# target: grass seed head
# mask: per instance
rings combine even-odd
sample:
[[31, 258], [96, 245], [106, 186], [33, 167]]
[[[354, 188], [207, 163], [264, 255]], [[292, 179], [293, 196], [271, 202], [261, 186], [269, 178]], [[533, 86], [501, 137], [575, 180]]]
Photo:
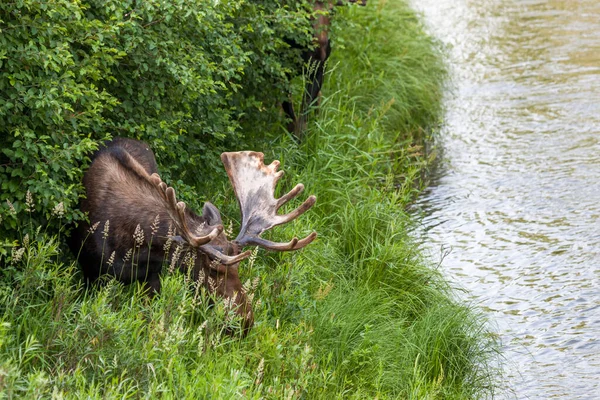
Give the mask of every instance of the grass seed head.
[[172, 238], [169, 236], [166, 241], [164, 245], [163, 244], [163, 249], [165, 253], [168, 253], [173, 242]]
[[157, 214], [151, 226], [151, 235], [153, 236], [157, 233], [160, 219], [160, 216]]
[[176, 231], [172, 223], [170, 221], [168, 230], [167, 239], [163, 247], [164, 253], [168, 253], [170, 249], [173, 242], [173, 241], [172, 237], [176, 235]]
[[106, 220], [102, 233], [102, 236], [105, 240], [108, 236], [110, 227], [109, 226], [109, 220]]
[[235, 304], [235, 300], [237, 296], [238, 293], [234, 291], [233, 295], [227, 298], [224, 298], [224, 302], [225, 308], [228, 312], [229, 311], [233, 310]]
[[252, 251], [250, 256], [248, 260], [248, 264], [247, 269], [250, 270], [252, 269], [256, 260], [258, 252], [258, 246], [256, 246]]
[[206, 331], [207, 323], [208, 325], [208, 320], [206, 320], [200, 325], [199, 330], [200, 332], [204, 332]]
[[249, 293], [251, 289], [251, 284], [250, 279], [247, 279], [242, 286], [242, 291], [245, 293]]
[[333, 288], [333, 283], [329, 282], [324, 286], [320, 286], [315, 295], [316, 300], [322, 300], [326, 297], [327, 297]]
[[183, 249], [183, 245], [178, 245], [175, 249], [175, 250], [171, 259], [170, 265], [168, 271], [170, 274], [174, 273], [175, 269], [176, 266], [180, 256]]
[[17, 214], [16, 210], [14, 206], [11, 201], [7, 199], [6, 202], [9, 208], [9, 213], [14, 216]]
[[28, 190], [26, 193], [26, 210], [29, 212], [33, 212], [35, 209], [35, 204], [31, 192]]
[[264, 358], [261, 358], [261, 359], [257, 368], [255, 384], [257, 386], [261, 384], [264, 374]]
[[133, 250], [131, 247], [127, 252], [123, 258], [123, 262], [125, 263], [129, 261], [132, 255], [133, 251]]
[[135, 243], [136, 247], [140, 247], [143, 244], [144, 240], [144, 232], [140, 225], [141, 224], [138, 224], [135, 229], [133, 236]]
[[216, 269], [217, 267], [220, 263], [219, 259], [214, 259], [216, 260], [213, 260], [209, 266], [210, 269]]
[[199, 288], [203, 283], [205, 279], [206, 275], [204, 271], [205, 270], [200, 270], [198, 274], [197, 283], [196, 283]]
[[253, 279], [252, 284], [250, 289], [251, 292], [255, 292], [257, 288], [259, 283], [260, 283], [260, 278], [258, 276]]
[[185, 265], [191, 270], [195, 265], [197, 256], [197, 254], [195, 251], [191, 251], [187, 253], [186, 257], [186, 261]]
[[214, 279], [213, 278], [209, 276], [208, 279], [208, 285], [210, 289], [211, 293], [214, 293], [216, 289], [216, 284]]
[[226, 229], [223, 232], [223, 233], [227, 239], [228, 238], [231, 237], [233, 233], [233, 225], [231, 220], [230, 220], [228, 225]]
[[113, 251], [110, 256], [107, 262], [108, 265], [112, 267], [113, 263], [114, 263], [115, 255], [115, 251]]
[[25, 251], [25, 247], [20, 248], [15, 251], [15, 249], [13, 246], [12, 253], [12, 261], [11, 261], [13, 264], [18, 262], [21, 260], [23, 255]]
[[88, 229], [88, 231], [91, 235], [92, 234], [94, 233], [99, 225], [100, 221], [99, 221], [95, 223]]

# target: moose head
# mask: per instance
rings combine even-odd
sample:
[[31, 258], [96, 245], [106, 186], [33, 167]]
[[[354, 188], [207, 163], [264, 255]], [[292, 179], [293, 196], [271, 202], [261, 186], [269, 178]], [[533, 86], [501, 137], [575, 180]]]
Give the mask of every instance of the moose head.
[[[315, 196], [309, 196], [298, 208], [284, 215], [277, 214], [280, 208], [303, 191], [304, 187], [301, 183], [278, 199], [274, 197], [275, 188], [284, 171], [278, 171], [279, 160], [265, 166], [263, 153], [247, 151], [221, 154], [221, 158], [233, 187], [241, 212], [240, 232], [235, 239], [229, 241], [224, 232], [223, 223], [218, 209], [210, 203], [205, 203], [202, 214], [198, 215], [188, 209], [185, 203], [177, 200], [175, 190], [164, 183], [158, 174], [154, 156], [145, 143], [129, 139], [115, 139], [97, 153], [84, 177], [86, 196], [81, 205], [82, 211], [87, 212], [93, 227], [105, 226], [103, 230], [90, 228], [88, 224], [82, 224], [72, 236], [70, 242], [73, 253], [80, 252], [79, 259], [85, 277], [90, 283], [102, 275], [109, 275], [125, 283], [139, 281], [148, 285], [154, 294], [160, 291], [160, 274], [165, 258], [165, 250], [172, 265], [177, 265], [210, 292], [224, 298], [232, 309], [242, 318], [244, 333], [253, 325], [253, 311], [238, 274], [240, 262], [251, 255], [251, 250], [242, 251], [249, 246], [256, 246], [273, 251], [291, 251], [303, 248], [316, 238], [315, 232], [302, 239], [294, 238], [286, 243], [273, 242], [260, 237], [264, 232], [274, 227], [294, 220], [313, 206], [316, 200]], [[178, 264], [183, 254], [187, 255], [187, 262]]]

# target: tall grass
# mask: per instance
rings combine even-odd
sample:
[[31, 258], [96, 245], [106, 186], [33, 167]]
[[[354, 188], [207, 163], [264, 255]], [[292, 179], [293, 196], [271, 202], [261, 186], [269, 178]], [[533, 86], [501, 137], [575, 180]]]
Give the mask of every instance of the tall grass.
[[[411, 222], [404, 210], [419, 188], [419, 178], [432, 160], [423, 147], [438, 120], [444, 69], [434, 43], [424, 33], [416, 17], [402, 1], [370, 1], [368, 8], [347, 7], [337, 19], [335, 48], [320, 111], [312, 117], [304, 143], [299, 146], [285, 134], [261, 150], [280, 160], [288, 173], [280, 185], [282, 192], [300, 181], [319, 198], [315, 208], [273, 235], [282, 239], [318, 230], [319, 240], [297, 253], [261, 253], [253, 264], [242, 266], [242, 275], [253, 288], [256, 324], [245, 339], [224, 335], [223, 322], [228, 317], [226, 307], [203, 292], [197, 297], [184, 276], [166, 273], [163, 278], [161, 295], [150, 302], [141, 288], [111, 282], [97, 290], [85, 290], [75, 267], [62, 261], [57, 238], [47, 238], [32, 226], [22, 228], [31, 234], [27, 246], [19, 236], [18, 248], [23, 248], [21, 260], [6, 265], [0, 279], [0, 398], [271, 398], [356, 398], [477, 398], [493, 395], [495, 342], [485, 329], [485, 322], [476, 311], [456, 301], [440, 273], [426, 265], [407, 232]], [[226, 215], [237, 215], [231, 189], [224, 185], [219, 200]]]

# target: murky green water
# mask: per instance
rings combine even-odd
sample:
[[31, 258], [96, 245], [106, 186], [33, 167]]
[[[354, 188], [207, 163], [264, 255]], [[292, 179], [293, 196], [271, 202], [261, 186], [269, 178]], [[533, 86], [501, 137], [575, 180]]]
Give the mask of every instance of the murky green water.
[[452, 250], [442, 261], [443, 270], [488, 312], [502, 338], [506, 360], [507, 391], [499, 397], [526, 399], [600, 399], [600, 0], [412, 0], [415, 7], [423, 12], [433, 34], [448, 46], [453, 68], [455, 90], [448, 96], [446, 121], [441, 141], [445, 153], [439, 174], [418, 203], [416, 212], [421, 214], [424, 239], [434, 258], [440, 258], [440, 248]]

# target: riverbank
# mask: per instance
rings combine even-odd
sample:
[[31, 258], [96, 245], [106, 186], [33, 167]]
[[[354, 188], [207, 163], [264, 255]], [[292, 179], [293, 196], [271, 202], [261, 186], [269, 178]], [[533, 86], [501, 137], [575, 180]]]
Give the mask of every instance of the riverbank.
[[[439, 118], [444, 69], [434, 43], [426, 36], [413, 12], [402, 1], [370, 2], [366, 9], [354, 7], [340, 11], [334, 31], [335, 47], [319, 114], [310, 121], [305, 142], [300, 146], [284, 135], [262, 148], [268, 161], [279, 158], [286, 173], [281, 189], [303, 181], [307, 193], [318, 195], [317, 205], [300, 219], [276, 232], [278, 239], [317, 230], [319, 239], [299, 253], [275, 254], [260, 252], [257, 258], [241, 266], [242, 275], [254, 295], [256, 325], [244, 340], [222, 334], [222, 321], [227, 317], [222, 303], [210, 308], [205, 294], [195, 298], [180, 275], [165, 275], [160, 297], [149, 303], [139, 289], [110, 284], [98, 291], [85, 292], [78, 281], [73, 279], [74, 269], [55, 261], [60, 250], [54, 242], [28, 245], [14, 285], [0, 285], [2, 316], [0, 327], [0, 392], [15, 397], [75, 396], [105, 399], [121, 397], [222, 398], [479, 398], [493, 389], [489, 357], [495, 350], [478, 313], [454, 300], [451, 290], [436, 270], [426, 265], [407, 231], [412, 222], [403, 210], [414, 197], [419, 178], [430, 162], [422, 147]], [[237, 216], [237, 205], [224, 181], [222, 195], [213, 197], [226, 219]]]

